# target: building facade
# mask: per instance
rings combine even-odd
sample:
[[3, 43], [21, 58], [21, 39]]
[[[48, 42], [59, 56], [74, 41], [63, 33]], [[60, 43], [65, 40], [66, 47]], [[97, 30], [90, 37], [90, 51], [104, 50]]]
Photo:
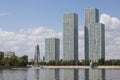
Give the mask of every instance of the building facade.
[[104, 51], [105, 47], [105, 45], [104, 41], [105, 43], [104, 38], [104, 24], [98, 23], [91, 23], [87, 26], [90, 26], [88, 28], [89, 34], [88, 32], [89, 39], [88, 44], [89, 42], [89, 60], [96, 61], [99, 59], [102, 59], [103, 58], [104, 60], [105, 56], [105, 49]]
[[59, 60], [59, 55], [60, 49], [59, 51], [60, 45], [60, 40], [56, 38], [46, 38], [45, 41], [45, 61], [48, 62], [52, 60]]
[[63, 19], [63, 60], [78, 60], [78, 15], [75, 13], [67, 13], [69, 14], [64, 14]]
[[15, 56], [15, 52], [4, 52], [4, 57], [8, 57], [9, 58], [13, 56]]
[[99, 13], [98, 9], [93, 9], [89, 8], [91, 9], [85, 9], [85, 60], [89, 60], [96, 61], [99, 59], [105, 59], [105, 28], [104, 24], [99, 23]]

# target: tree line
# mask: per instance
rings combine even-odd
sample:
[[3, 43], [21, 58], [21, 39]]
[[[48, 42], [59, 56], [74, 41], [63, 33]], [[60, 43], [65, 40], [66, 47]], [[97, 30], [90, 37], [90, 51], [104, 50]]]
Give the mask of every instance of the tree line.
[[[85, 65], [87, 65], [85, 66], [90, 65], [90, 61], [86, 60], [79, 60], [81, 61], [77, 60], [78, 61], [74, 60], [69, 60], [63, 61], [62, 59], [58, 61], [52, 60], [48, 62], [42, 61], [41, 60], [40, 65], [52, 65], [61, 66], [74, 65], [82, 65], [80, 66]], [[96, 62], [94, 62], [94, 65], [106, 65], [104, 66], [111, 65], [120, 65], [120, 59], [114, 59], [108, 60], [100, 59]], [[34, 64], [34, 62], [29, 62], [29, 64]]]
[[27, 55], [23, 55], [22, 57], [13, 56], [9, 57], [4, 57], [4, 53], [2, 52], [0, 52], [0, 66], [27, 66], [28, 62], [28, 56]]

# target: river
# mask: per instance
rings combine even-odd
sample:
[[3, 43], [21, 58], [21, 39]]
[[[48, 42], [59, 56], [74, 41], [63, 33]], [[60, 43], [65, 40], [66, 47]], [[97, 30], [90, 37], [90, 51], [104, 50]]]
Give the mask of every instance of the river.
[[0, 80], [120, 80], [120, 70], [118, 69], [2, 69], [4, 70], [0, 70]]

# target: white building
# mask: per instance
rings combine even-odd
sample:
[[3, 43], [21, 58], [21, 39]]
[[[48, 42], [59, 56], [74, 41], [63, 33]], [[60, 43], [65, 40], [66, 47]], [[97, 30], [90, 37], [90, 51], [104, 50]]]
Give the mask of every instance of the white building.
[[4, 52], [4, 57], [8, 57], [9, 58], [13, 56], [15, 56], [15, 52]]

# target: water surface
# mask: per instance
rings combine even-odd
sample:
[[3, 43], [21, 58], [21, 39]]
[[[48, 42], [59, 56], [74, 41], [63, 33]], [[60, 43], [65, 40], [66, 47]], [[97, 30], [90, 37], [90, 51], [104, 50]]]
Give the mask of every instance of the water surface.
[[105, 69], [107, 70], [103, 69], [13, 69], [15, 70], [9, 69], [2, 69], [4, 70], [0, 70], [0, 80], [120, 80], [120, 70], [118, 69]]

